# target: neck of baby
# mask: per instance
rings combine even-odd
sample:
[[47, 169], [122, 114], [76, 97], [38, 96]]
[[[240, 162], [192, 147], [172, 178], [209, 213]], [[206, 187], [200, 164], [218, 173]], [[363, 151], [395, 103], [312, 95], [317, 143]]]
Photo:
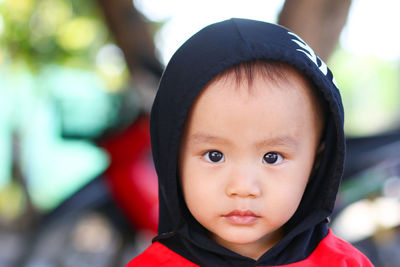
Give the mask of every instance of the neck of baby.
[[224, 247], [236, 253], [249, 258], [256, 260], [258, 259], [276, 244], [283, 238], [283, 229], [278, 229], [272, 233], [264, 236], [260, 239], [255, 242], [249, 243], [245, 243], [241, 244], [229, 242], [212, 233], [211, 232], [211, 237], [215, 242]]

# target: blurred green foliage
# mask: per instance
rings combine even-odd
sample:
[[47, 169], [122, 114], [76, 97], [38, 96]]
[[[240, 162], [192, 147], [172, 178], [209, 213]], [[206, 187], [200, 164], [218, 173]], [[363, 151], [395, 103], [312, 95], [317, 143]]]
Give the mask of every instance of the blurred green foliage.
[[5, 186], [0, 188], [0, 218], [7, 222], [11, 222], [17, 218], [20, 214], [21, 210], [25, 209], [25, 200], [26, 202], [25, 196], [22, 191], [19, 185], [14, 182], [10, 182]]
[[342, 96], [345, 112], [345, 131], [347, 135], [354, 136], [361, 136], [377, 134], [387, 131], [400, 128], [400, 80], [399, 76], [400, 70], [398, 62], [385, 60], [372, 55], [368, 56], [364, 55], [356, 55], [339, 48], [335, 52], [331, 58], [329, 64], [334, 74]]
[[46, 64], [51, 63], [70, 64], [83, 67], [90, 67], [93, 62], [97, 50], [109, 39], [109, 35], [104, 24], [101, 14], [96, 2], [92, 0], [82, 2], [77, 0], [3, 0], [0, 4], [0, 11], [2, 18], [2, 25], [1, 44], [5, 55], [4, 59], [8, 58], [11, 60], [22, 60], [28, 64], [30, 68], [34, 71]]

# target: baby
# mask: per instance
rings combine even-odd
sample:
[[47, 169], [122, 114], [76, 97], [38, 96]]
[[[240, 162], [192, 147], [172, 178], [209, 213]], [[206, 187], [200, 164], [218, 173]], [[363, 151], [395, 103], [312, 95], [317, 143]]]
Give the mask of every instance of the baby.
[[340, 96], [331, 72], [304, 41], [283, 27], [263, 22], [241, 19], [232, 19], [208, 26], [193, 36], [175, 53], [164, 72], [152, 110], [150, 126], [154, 161], [159, 180], [159, 201], [160, 207], [159, 232], [152, 245], [127, 266], [279, 266], [373, 266], [363, 254], [346, 242], [337, 237], [327, 228], [342, 174], [345, 149], [343, 127], [343, 110]]

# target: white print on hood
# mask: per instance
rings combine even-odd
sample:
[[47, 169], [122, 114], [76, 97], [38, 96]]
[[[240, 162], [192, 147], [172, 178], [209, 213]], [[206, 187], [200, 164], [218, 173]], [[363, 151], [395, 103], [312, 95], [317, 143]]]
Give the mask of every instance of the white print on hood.
[[[295, 37], [297, 39], [292, 39], [292, 41], [299, 45], [302, 48], [300, 49], [296, 49], [296, 50], [305, 54], [319, 69], [322, 73], [326, 76], [328, 72], [327, 65], [320, 59], [321, 64], [319, 67], [317, 61], [318, 57], [311, 47], [302, 40], [299, 36], [292, 32], [289, 32], [287, 33]], [[332, 78], [332, 81], [335, 86], [338, 87], [334, 78]]]

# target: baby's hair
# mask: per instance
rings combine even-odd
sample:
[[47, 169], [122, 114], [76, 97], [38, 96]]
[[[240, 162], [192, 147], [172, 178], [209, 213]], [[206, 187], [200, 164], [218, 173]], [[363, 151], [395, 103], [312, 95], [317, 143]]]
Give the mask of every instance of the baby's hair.
[[216, 79], [225, 77], [225, 78], [234, 76], [237, 84], [238, 85], [243, 82], [247, 82], [250, 88], [254, 80], [254, 76], [258, 73], [265, 79], [269, 81], [277, 82], [282, 81], [287, 81], [286, 76], [285, 69], [288, 65], [284, 63], [276, 61], [266, 60], [253, 60], [251, 61], [241, 62], [241, 63], [234, 65], [223, 72], [216, 77]]

